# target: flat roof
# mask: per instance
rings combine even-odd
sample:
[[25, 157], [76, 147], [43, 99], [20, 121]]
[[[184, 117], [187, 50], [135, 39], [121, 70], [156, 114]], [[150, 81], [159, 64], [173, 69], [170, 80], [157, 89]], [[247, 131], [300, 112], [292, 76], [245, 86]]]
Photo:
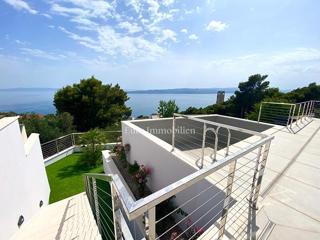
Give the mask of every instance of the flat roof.
[[15, 116], [13, 117], [4, 117], [0, 119], [0, 131], [15, 121], [18, 120], [19, 116]]

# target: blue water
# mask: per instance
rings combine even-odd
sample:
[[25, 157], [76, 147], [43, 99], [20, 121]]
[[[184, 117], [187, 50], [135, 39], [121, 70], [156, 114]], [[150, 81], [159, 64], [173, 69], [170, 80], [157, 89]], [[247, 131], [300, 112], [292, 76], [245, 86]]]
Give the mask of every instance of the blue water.
[[[53, 97], [56, 90], [30, 90], [18, 89], [20, 90], [0, 91], [0, 112], [6, 112], [11, 111], [19, 113], [30, 112], [43, 113], [41, 114], [55, 113], [55, 108], [53, 105]], [[174, 99], [179, 107], [180, 110], [184, 110], [190, 106], [197, 107], [204, 107], [215, 103], [216, 99], [216, 94], [139, 94], [129, 93], [130, 100], [126, 104], [133, 110], [132, 115], [136, 117], [140, 115], [149, 115], [156, 112], [160, 100], [167, 100]], [[226, 93], [226, 99], [233, 95]]]

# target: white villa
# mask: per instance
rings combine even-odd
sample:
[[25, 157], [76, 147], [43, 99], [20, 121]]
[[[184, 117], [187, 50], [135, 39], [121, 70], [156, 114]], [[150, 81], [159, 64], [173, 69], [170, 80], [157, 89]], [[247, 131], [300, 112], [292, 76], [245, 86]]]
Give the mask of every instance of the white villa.
[[[320, 185], [320, 121], [317, 114], [320, 105], [317, 100], [294, 104], [274, 103], [262, 103], [257, 121], [242, 119], [219, 115], [186, 115], [176, 114], [171, 118], [163, 118], [122, 121], [122, 144], [131, 147], [126, 153], [127, 161], [132, 164], [136, 162], [149, 167], [152, 173], [148, 180], [147, 185], [151, 192], [148, 196], [136, 199], [109, 150], [103, 150], [104, 174], [88, 174], [84, 176], [85, 187], [84, 192], [52, 204], [48, 204], [50, 190], [45, 167], [78, 150], [79, 146], [75, 140], [75, 134], [68, 135], [41, 146], [38, 134], [34, 133], [27, 137], [24, 127], [19, 124], [19, 117], [5, 117], [0, 119], [0, 229], [0, 240], [12, 239], [16, 240], [113, 239], [178, 239], [297, 239], [320, 240]], [[170, 200], [172, 204], [171, 209], [159, 218], [160, 205]], [[288, 111], [283, 113], [284, 105]]]

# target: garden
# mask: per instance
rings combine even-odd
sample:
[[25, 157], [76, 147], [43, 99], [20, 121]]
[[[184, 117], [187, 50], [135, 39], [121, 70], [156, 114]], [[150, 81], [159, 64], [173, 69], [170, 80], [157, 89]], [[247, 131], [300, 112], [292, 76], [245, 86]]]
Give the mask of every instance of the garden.
[[102, 150], [104, 150], [104, 145], [100, 144], [106, 141], [106, 136], [102, 130], [94, 129], [87, 132], [80, 137], [79, 141], [81, 145], [80, 152], [72, 154], [46, 167], [46, 170], [51, 190], [49, 203], [53, 203], [66, 198], [82, 192], [84, 191], [83, 174], [88, 173], [104, 173], [102, 161]]

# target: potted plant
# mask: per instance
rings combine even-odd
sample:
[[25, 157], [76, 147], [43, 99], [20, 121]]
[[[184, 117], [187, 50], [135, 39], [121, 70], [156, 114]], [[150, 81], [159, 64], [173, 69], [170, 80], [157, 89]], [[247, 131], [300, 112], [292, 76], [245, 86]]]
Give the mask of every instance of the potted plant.
[[140, 165], [139, 169], [134, 176], [137, 183], [138, 184], [138, 188], [140, 196], [143, 197], [145, 194], [145, 189], [147, 181], [147, 177], [151, 174], [151, 169], [147, 167], [143, 166], [145, 165]]

